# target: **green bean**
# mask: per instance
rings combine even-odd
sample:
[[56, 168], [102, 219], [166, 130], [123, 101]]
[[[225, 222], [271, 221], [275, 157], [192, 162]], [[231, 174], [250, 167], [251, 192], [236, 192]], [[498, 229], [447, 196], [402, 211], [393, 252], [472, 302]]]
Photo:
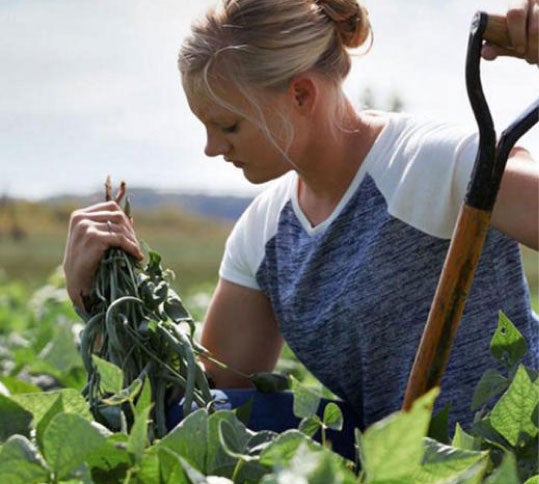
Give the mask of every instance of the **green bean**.
[[179, 332], [180, 338], [180, 344], [183, 348], [185, 357], [187, 361], [187, 382], [184, 397], [183, 411], [185, 417], [192, 411], [193, 394], [196, 381], [196, 372], [197, 366], [187, 338]]
[[[89, 298], [94, 304], [85, 317], [86, 325], [81, 335], [81, 354], [88, 377], [82, 393], [89, 402], [91, 411], [97, 416], [104, 401], [121, 397], [129, 403], [120, 414], [123, 428], [128, 429], [133, 420], [130, 411], [139, 395], [138, 386], [142, 378], [150, 385], [152, 392], [152, 423], [148, 431], [149, 438], [162, 437], [166, 432], [166, 397], [169, 389], [175, 387], [183, 392], [185, 416], [189, 413], [194, 402], [200, 407], [207, 407], [213, 400], [206, 375], [196, 358], [201, 355], [208, 356], [208, 352], [197, 345], [194, 339], [195, 324], [176, 293], [170, 287], [166, 270], [162, 270], [160, 254], [150, 251], [148, 264], [145, 269], [131, 256], [120, 249], [112, 248], [105, 253], [97, 272], [93, 291]], [[124, 390], [114, 396], [102, 394], [100, 373], [91, 358], [94, 353], [122, 369]], [[189, 334], [179, 330], [178, 325], [185, 321], [189, 326]], [[127, 216], [131, 217], [130, 202], [126, 199], [124, 209]], [[111, 198], [110, 181], [107, 181], [107, 197]], [[126, 186], [122, 186], [117, 197], [124, 194]], [[100, 345], [95, 344], [100, 337]]]

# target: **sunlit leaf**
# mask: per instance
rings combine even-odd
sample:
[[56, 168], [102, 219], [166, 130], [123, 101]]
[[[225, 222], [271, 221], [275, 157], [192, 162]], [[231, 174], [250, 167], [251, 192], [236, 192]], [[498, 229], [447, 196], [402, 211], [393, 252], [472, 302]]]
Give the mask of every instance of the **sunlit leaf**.
[[333, 430], [340, 431], [342, 430], [344, 421], [342, 412], [340, 408], [335, 402], [330, 402], [325, 406], [322, 420], [325, 426]]
[[486, 404], [494, 397], [502, 393], [507, 387], [509, 383], [509, 380], [496, 370], [492, 369], [487, 369], [483, 374], [475, 389], [475, 391], [472, 399], [471, 410], [474, 411]]
[[424, 450], [423, 439], [426, 435], [435, 398], [439, 392], [436, 388], [415, 401], [409, 413], [401, 411], [392, 414], [371, 426], [362, 434], [358, 432], [359, 438], [359, 448], [362, 465], [367, 478], [374, 482], [408, 477], [419, 469]]
[[495, 358], [508, 368], [511, 368], [518, 364], [527, 350], [527, 346], [526, 342], [518, 330], [504, 313], [500, 311], [497, 328], [491, 340], [490, 346], [491, 352]]
[[508, 389], [496, 404], [492, 410], [490, 418], [492, 427], [498, 431], [510, 444], [516, 445], [519, 439], [523, 438], [523, 434], [532, 437], [536, 436], [538, 432], [537, 423], [532, 420], [532, 416], [539, 402], [539, 382], [533, 383], [530, 379], [528, 374], [523, 366], [519, 366], [512, 382]]
[[86, 420], [78, 415], [61, 413], [53, 417], [43, 434], [43, 452], [47, 462], [56, 476], [60, 479], [66, 476], [83, 462], [94, 452], [105, 443], [105, 437]]
[[123, 386], [123, 372], [119, 367], [93, 354], [92, 359], [94, 364], [95, 364], [100, 375], [100, 384], [104, 392], [116, 394], [122, 390]]
[[149, 416], [152, 405], [150, 405], [135, 415], [135, 421], [128, 438], [127, 447], [128, 452], [132, 455], [137, 463], [140, 463], [143, 457], [144, 451], [148, 443], [148, 428]]
[[519, 479], [517, 467], [516, 460], [513, 454], [508, 451], [504, 456], [501, 464], [492, 474], [485, 482], [485, 484], [520, 484], [521, 480]]
[[320, 430], [322, 423], [320, 419], [317, 415], [313, 415], [315, 416], [303, 418], [300, 422], [298, 429], [306, 435], [312, 437]]
[[20, 434], [29, 437], [30, 433], [30, 426], [33, 417], [31, 413], [24, 408], [14, 400], [9, 397], [0, 394], [0, 415], [2, 416], [0, 419], [0, 442], [6, 440], [11, 436], [15, 434]]
[[0, 475], [3, 482], [11, 484], [30, 484], [48, 482], [49, 473], [45, 462], [35, 446], [25, 437], [21, 435], [14, 435], [7, 440], [3, 445], [0, 451]]
[[306, 418], [311, 417], [317, 413], [321, 398], [320, 392], [316, 389], [305, 385], [295, 379], [292, 379], [292, 387], [294, 392], [293, 409], [294, 415], [299, 418]]

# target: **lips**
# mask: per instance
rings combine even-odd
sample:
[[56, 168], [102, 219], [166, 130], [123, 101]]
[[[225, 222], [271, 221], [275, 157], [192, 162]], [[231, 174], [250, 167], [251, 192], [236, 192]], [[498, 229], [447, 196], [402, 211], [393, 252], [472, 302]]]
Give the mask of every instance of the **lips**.
[[235, 160], [233, 160], [225, 158], [225, 161], [231, 163], [236, 167], [238, 168], [242, 168], [245, 164], [242, 162]]

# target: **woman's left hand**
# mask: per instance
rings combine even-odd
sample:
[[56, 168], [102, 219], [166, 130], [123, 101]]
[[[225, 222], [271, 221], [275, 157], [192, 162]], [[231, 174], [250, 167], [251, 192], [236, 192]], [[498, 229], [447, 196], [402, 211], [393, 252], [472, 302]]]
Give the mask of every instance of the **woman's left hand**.
[[501, 47], [488, 43], [485, 44], [482, 51], [482, 56], [487, 60], [492, 60], [499, 56], [510, 56], [522, 58], [531, 64], [538, 64], [539, 58], [538, 52], [539, 48], [539, 0], [516, 0], [506, 13], [507, 25], [512, 44], [512, 48]]

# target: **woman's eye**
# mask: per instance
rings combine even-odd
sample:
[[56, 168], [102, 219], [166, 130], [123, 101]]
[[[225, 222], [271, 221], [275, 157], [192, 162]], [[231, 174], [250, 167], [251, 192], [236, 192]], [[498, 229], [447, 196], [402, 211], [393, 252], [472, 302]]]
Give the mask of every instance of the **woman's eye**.
[[238, 127], [238, 123], [234, 123], [233, 125], [227, 126], [222, 128], [223, 133], [228, 134], [234, 133], [237, 131]]

